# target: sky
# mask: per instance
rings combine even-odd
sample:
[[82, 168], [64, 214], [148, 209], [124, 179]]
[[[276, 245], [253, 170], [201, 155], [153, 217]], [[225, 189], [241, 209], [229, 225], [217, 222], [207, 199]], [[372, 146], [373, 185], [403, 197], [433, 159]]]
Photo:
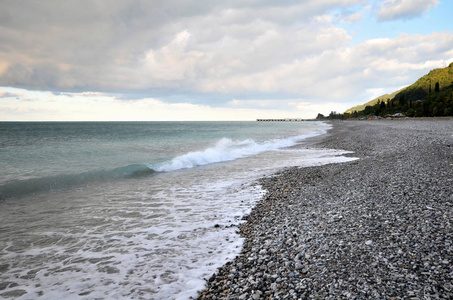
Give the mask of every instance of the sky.
[[205, 120], [254, 120], [258, 118], [314, 118], [319, 113], [328, 115], [331, 111], [342, 112], [351, 107], [411, 84], [432, 69], [448, 66], [453, 60], [453, 0], [224, 0], [141, 0], [66, 0], [0, 0], [0, 121], [182, 121]]

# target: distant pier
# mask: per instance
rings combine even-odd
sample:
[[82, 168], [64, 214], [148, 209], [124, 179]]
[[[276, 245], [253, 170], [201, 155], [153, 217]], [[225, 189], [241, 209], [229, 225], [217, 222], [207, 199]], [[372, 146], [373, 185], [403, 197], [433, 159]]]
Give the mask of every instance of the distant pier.
[[292, 118], [286, 118], [282, 119], [256, 119], [256, 121], [261, 122], [293, 122], [310, 121], [315, 121], [314, 119], [310, 119]]

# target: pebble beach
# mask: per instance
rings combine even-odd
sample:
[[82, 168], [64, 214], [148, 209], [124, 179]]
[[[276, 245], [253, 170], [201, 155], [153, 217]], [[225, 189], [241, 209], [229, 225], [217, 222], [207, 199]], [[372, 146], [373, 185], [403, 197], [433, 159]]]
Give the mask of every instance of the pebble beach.
[[260, 183], [267, 193], [246, 218], [246, 222], [237, 228], [245, 239], [242, 251], [235, 259], [227, 263], [208, 279], [206, 288], [200, 293], [197, 299], [449, 299], [453, 298], [453, 118], [427, 118], [415, 119], [332, 122], [333, 128], [325, 135], [311, 139], [300, 147], [336, 149], [352, 151], [348, 156], [360, 158], [351, 162], [306, 168], [292, 167], [264, 179]]

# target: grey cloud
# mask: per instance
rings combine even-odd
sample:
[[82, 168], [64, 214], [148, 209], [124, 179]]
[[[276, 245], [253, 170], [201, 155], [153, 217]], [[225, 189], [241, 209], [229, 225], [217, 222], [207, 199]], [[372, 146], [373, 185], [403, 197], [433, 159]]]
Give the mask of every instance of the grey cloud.
[[[430, 53], [427, 57], [446, 57], [453, 44], [451, 32], [427, 36], [408, 36], [372, 45], [365, 43], [349, 47], [350, 35], [344, 30], [326, 22], [319, 21], [317, 17], [334, 13], [349, 16], [356, 5], [368, 4], [363, 0], [273, 1], [236, 0], [232, 1], [175, 1], [128, 1], [124, 0], [74, 1], [0, 1], [0, 66], [7, 65], [6, 69], [0, 68], [0, 85], [66, 92], [94, 91], [132, 95], [118, 98], [162, 97], [172, 102], [185, 100], [192, 103], [208, 103], [212, 97], [224, 103], [234, 98], [251, 97], [255, 99], [303, 97], [313, 99], [325, 97], [325, 90], [330, 90], [333, 99], [355, 96], [359, 87], [372, 87], [388, 79], [394, 70], [382, 69], [379, 64], [388, 65], [389, 61], [409, 65], [404, 72], [409, 72], [413, 65], [424, 59], [422, 49], [429, 49]], [[405, 50], [412, 55], [402, 55]]]
[[[173, 0], [165, 1], [58, 1], [0, 1], [0, 40], [1, 44], [0, 61], [6, 61], [9, 65], [5, 74], [0, 74], [0, 84], [45, 89], [65, 89], [69, 90], [85, 88], [96, 90], [113, 89], [139, 89], [172, 85], [180, 86], [183, 82], [171, 84], [167, 81], [145, 79], [150, 75], [141, 71], [147, 51], [154, 49], [160, 49], [171, 42], [178, 33], [187, 29], [192, 33], [193, 41], [190, 50], [212, 54], [211, 59], [241, 59], [245, 68], [233, 70], [246, 72], [263, 65], [275, 63], [275, 58], [281, 58], [284, 53], [290, 60], [300, 48], [285, 37], [278, 38], [284, 31], [280, 26], [292, 26], [296, 23], [306, 23], [308, 19], [333, 7], [344, 6], [361, 2], [356, 0], [292, 1], [177, 1]], [[276, 30], [276, 43], [260, 40], [266, 36], [265, 30]], [[198, 69], [188, 77], [198, 80], [198, 76], [209, 75], [209, 70]], [[298, 36], [306, 49], [311, 47], [313, 38], [306, 34], [306, 43], [303, 36]], [[223, 42], [229, 39], [231, 43], [224, 43], [225, 48], [230, 47], [230, 53], [221, 49]], [[292, 47], [282, 47], [282, 43], [286, 43]], [[160, 74], [152, 74], [155, 79]], [[216, 62], [210, 61], [214, 67]]]
[[0, 90], [0, 98], [4, 98], [19, 97], [22, 95], [19, 93], [15, 93], [7, 92]]
[[379, 8], [378, 15], [379, 21], [387, 21], [401, 19], [409, 19], [417, 17], [424, 13], [428, 11], [439, 4], [439, 0], [383, 0]]

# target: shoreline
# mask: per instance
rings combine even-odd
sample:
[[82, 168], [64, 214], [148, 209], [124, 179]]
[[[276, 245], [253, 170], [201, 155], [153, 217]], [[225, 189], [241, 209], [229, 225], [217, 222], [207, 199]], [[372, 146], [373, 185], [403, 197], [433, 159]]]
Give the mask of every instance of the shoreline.
[[350, 155], [361, 159], [351, 162], [304, 168], [293, 167], [261, 180], [262, 185], [268, 192], [247, 217], [247, 222], [240, 226], [241, 235], [245, 240], [241, 253], [233, 260], [225, 264], [208, 280], [206, 288], [199, 294], [198, 299], [406, 299], [453, 298], [453, 118], [430, 119], [418, 119], [332, 122], [333, 128], [324, 135], [308, 139], [304, 144], [313, 147], [354, 151]]

